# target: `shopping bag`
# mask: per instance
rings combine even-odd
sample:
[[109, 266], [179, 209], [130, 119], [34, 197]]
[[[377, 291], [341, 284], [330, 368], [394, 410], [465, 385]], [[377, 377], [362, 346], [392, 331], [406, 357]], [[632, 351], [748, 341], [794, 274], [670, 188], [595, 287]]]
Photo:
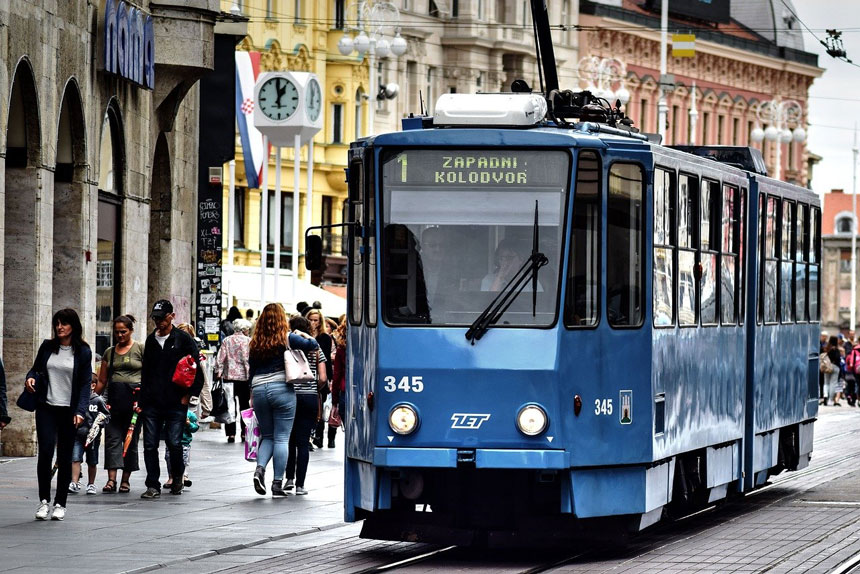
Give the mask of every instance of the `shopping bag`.
[[240, 413], [246, 427], [245, 436], [245, 459], [250, 462], [256, 462], [257, 458], [257, 454], [261, 439], [261, 435], [256, 417], [252, 408], [244, 410]]

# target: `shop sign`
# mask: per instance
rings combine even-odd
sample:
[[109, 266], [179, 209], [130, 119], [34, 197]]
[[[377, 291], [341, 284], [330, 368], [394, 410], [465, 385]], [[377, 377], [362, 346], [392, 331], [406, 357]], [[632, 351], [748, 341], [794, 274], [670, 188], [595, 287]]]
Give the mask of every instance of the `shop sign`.
[[108, 73], [119, 76], [149, 90], [154, 89], [154, 57], [155, 53], [153, 20], [151, 15], [124, 1], [110, 0], [103, 0], [104, 17], [101, 29], [101, 38], [103, 42], [103, 70]]

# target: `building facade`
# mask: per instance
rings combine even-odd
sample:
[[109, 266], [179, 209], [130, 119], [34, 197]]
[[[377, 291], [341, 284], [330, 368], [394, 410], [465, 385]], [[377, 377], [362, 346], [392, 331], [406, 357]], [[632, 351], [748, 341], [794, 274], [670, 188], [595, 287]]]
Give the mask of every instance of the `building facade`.
[[[666, 145], [731, 145], [756, 147], [762, 151], [770, 174], [777, 174], [776, 164], [779, 159], [780, 179], [805, 186], [809, 183], [809, 155], [804, 141], [754, 141], [753, 131], [776, 124], [763, 122], [756, 113], [763, 102], [795, 100], [803, 108], [799, 120], [782, 122], [781, 129], [807, 128], [808, 90], [813, 81], [824, 72], [817, 64], [817, 55], [804, 52], [800, 24], [792, 15], [794, 11], [789, 0], [750, 0], [745, 2], [732, 2], [723, 22], [708, 21], [703, 13], [697, 17], [673, 12], [670, 4], [669, 33], [695, 34], [695, 56], [689, 57], [668, 57], [667, 72], [675, 77], [667, 92]], [[626, 65], [626, 83], [631, 96], [626, 111], [639, 130], [658, 134], [658, 101], [660, 97], [660, 1], [606, 0], [581, 0], [580, 49], [582, 55], [621, 59]], [[729, 2], [713, 2], [714, 17], [721, 17], [719, 5], [729, 6]]]
[[212, 43], [220, 10], [218, 0], [182, 0], [59, 2], [43, 0], [13, 0], [0, 4], [0, 182], [0, 271], [2, 344], [13, 422], [0, 435], [5, 455], [32, 455], [36, 452], [34, 416], [13, 406], [41, 341], [52, 336], [51, 317], [56, 310], [71, 306], [81, 315], [85, 337], [98, 354], [111, 344], [111, 317], [129, 312], [139, 319], [135, 338], [142, 341], [150, 327], [146, 320], [151, 303], [160, 298], [172, 299], [179, 321], [191, 319], [197, 173], [197, 79], [212, 68]]
[[[841, 331], [847, 334], [850, 329], [851, 305], [857, 310], [857, 301], [851, 299], [851, 251], [853, 224], [852, 195], [844, 193], [842, 189], [835, 189], [823, 196], [821, 235], [822, 247], [822, 264], [821, 323], [822, 329], [834, 335]], [[860, 319], [860, 314], [855, 319]]]

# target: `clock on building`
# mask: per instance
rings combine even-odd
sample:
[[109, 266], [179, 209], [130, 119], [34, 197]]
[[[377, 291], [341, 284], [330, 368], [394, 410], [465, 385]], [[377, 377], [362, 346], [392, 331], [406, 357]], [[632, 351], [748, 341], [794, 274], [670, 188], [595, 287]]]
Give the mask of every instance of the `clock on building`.
[[315, 78], [310, 78], [307, 87], [306, 98], [305, 100], [309, 119], [314, 123], [319, 117], [321, 112], [322, 102], [322, 98], [320, 86], [318, 82]]
[[287, 119], [295, 113], [299, 103], [299, 92], [295, 84], [288, 77], [281, 75], [276, 75], [262, 82], [257, 98], [260, 111], [269, 119], [275, 121], [282, 121]]

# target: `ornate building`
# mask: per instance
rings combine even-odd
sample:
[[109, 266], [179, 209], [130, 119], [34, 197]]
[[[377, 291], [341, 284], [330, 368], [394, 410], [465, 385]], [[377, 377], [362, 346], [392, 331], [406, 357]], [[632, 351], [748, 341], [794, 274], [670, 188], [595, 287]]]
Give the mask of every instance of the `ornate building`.
[[[803, 141], [792, 141], [782, 144], [766, 140], [755, 142], [754, 129], [766, 127], [756, 114], [763, 102], [794, 100], [804, 109], [799, 121], [784, 123], [783, 129], [805, 128], [809, 86], [824, 72], [817, 65], [817, 56], [804, 51], [799, 22], [791, 16], [794, 11], [789, 0], [752, 0], [745, 2], [732, 2], [729, 21], [717, 23], [670, 12], [669, 33], [695, 34], [695, 57], [673, 57], [669, 54], [667, 72], [675, 77], [667, 96], [666, 145], [689, 143], [752, 146], [761, 149], [771, 174], [776, 172], [776, 161], [779, 156], [781, 179], [808, 186], [809, 174], [809, 154]], [[626, 63], [626, 81], [631, 97], [626, 112], [642, 131], [657, 133], [658, 103], [660, 95], [660, 2], [647, 0], [580, 0], [580, 55], [619, 59]], [[690, 112], [695, 98], [698, 123], [693, 129]]]

